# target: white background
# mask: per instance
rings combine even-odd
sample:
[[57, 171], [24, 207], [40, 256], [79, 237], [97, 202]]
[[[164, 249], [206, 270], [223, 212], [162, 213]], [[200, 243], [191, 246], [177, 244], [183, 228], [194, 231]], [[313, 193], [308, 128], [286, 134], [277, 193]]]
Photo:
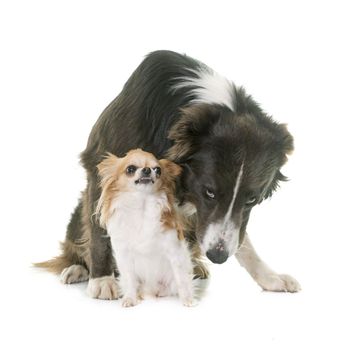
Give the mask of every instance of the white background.
[[[70, 349], [74, 347], [108, 349], [313, 349], [349, 349], [349, 169], [349, 12], [344, 1], [256, 1], [141, 1], [13, 1], [1, 1], [0, 10], [1, 59], [0, 74], [1, 229], [0, 344], [1, 349]], [[296, 149], [284, 171], [292, 180], [283, 184], [274, 197], [253, 211], [248, 231], [260, 255], [275, 271], [290, 273], [300, 281], [303, 289], [299, 294], [263, 293], [233, 257], [222, 266], [211, 265], [212, 278], [206, 295], [196, 308], [185, 308], [175, 299], [147, 300], [133, 309], [122, 309], [119, 301], [108, 302], [89, 299], [85, 294], [86, 285], [62, 286], [57, 277], [31, 268], [30, 263], [50, 258], [58, 253], [58, 241], [63, 239], [70, 215], [85, 184], [85, 175], [78, 162], [78, 155], [84, 149], [90, 129], [100, 113], [115, 96], [146, 53], [157, 49], [169, 49], [186, 53], [201, 60], [246, 89], [278, 121], [287, 122], [294, 137]]]

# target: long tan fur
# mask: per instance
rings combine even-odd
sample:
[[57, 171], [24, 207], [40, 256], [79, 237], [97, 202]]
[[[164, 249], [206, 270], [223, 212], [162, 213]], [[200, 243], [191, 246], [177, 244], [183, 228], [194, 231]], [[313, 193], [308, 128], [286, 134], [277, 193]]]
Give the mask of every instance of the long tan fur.
[[72, 257], [69, 253], [70, 249], [65, 249], [65, 247], [70, 243], [65, 242], [61, 243], [62, 253], [61, 255], [53, 258], [47, 261], [35, 263], [33, 265], [34, 267], [41, 268], [48, 270], [48, 271], [56, 274], [60, 274], [65, 268], [70, 266], [71, 264], [72, 266]]
[[74, 264], [86, 265], [87, 260], [86, 257], [86, 246], [89, 240], [83, 239], [78, 242], [74, 243], [68, 240], [62, 243], [61, 242], [61, 246], [62, 254], [47, 261], [35, 263], [33, 265], [34, 267], [41, 268], [48, 270], [48, 271], [56, 274], [60, 274], [65, 268], [70, 266]]
[[46, 269], [48, 271], [55, 274], [60, 274], [65, 268], [70, 266], [71, 265], [72, 265], [69, 259], [62, 255], [63, 256], [59, 256], [47, 261], [36, 263], [33, 264], [34, 267]]
[[112, 154], [108, 153], [103, 161], [97, 166], [101, 180], [100, 184], [101, 190], [101, 195], [97, 204], [96, 211], [96, 215], [98, 216], [100, 225], [104, 228], [108, 219], [108, 214], [111, 203], [116, 194], [117, 190], [117, 185], [116, 178], [117, 180], [118, 170], [119, 158]]

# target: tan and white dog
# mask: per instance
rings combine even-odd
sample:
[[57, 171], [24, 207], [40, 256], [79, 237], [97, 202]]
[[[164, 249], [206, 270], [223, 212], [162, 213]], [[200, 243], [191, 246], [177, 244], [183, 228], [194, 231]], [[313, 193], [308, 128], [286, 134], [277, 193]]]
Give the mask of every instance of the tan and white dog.
[[152, 154], [138, 149], [127, 152], [126, 157], [120, 158], [110, 154], [97, 166], [101, 180], [101, 194], [97, 207], [97, 213], [101, 226], [105, 227], [111, 239], [113, 252], [120, 275], [120, 286], [123, 294], [122, 305], [126, 307], [136, 305], [144, 295], [163, 296], [178, 295], [184, 305], [189, 306], [194, 304], [193, 285], [193, 268], [191, 260], [191, 253], [184, 238], [183, 231], [174, 207], [174, 199], [175, 179], [181, 172], [181, 167], [168, 160], [157, 160]]

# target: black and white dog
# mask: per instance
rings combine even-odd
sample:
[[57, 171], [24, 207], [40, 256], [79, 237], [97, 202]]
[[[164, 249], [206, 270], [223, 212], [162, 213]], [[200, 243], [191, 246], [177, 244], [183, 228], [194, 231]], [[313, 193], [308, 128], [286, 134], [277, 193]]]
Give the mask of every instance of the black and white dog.
[[167, 158], [182, 166], [183, 170], [177, 185], [177, 197], [178, 209], [186, 218], [189, 224], [186, 235], [193, 251], [194, 275], [198, 278], [207, 278], [207, 271], [200, 258], [205, 254], [213, 263], [224, 263], [232, 254], [264, 290], [296, 292], [300, 289], [298, 282], [288, 275], [279, 275], [269, 268], [257, 255], [246, 232], [249, 216], [253, 207], [272, 195], [280, 181], [286, 180], [279, 170], [293, 149], [293, 140], [286, 127], [273, 121], [245, 91], [197, 60], [171, 51], [157, 51], [148, 55], [127, 81], [121, 93], [104, 111], [92, 129], [86, 149], [81, 155], [81, 161], [87, 172], [88, 184], [69, 224], [61, 256], [42, 265], [61, 274], [64, 283], [71, 283], [89, 279], [88, 292], [93, 298], [112, 299], [117, 297], [116, 276], [118, 272], [111, 251], [111, 242], [104, 229], [100, 227], [97, 220], [92, 220], [100, 194], [97, 166], [108, 151], [121, 157], [131, 149], [139, 148], [152, 153], [158, 158]]

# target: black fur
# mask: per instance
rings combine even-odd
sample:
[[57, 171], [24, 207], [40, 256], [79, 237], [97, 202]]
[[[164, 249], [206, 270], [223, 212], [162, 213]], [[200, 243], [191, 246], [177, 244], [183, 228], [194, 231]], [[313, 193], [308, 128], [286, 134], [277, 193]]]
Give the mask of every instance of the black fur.
[[[241, 227], [240, 239], [242, 242], [252, 207], [271, 195], [283, 177], [279, 170], [286, 160], [286, 155], [293, 150], [293, 141], [291, 136], [283, 125], [278, 124], [265, 114], [254, 100], [241, 88], [232, 87], [234, 97], [234, 112], [228, 108], [220, 105], [190, 103], [195, 97], [190, 86], [175, 90], [171, 87], [183, 77], [196, 77], [194, 70], [198, 70], [203, 64], [187, 56], [168, 51], [157, 51], [148, 55], [127, 81], [121, 93], [104, 111], [92, 129], [86, 149], [81, 155], [81, 161], [88, 174], [88, 185], [85, 196], [88, 207], [87, 217], [91, 217], [95, 211], [95, 206], [100, 194], [96, 167], [107, 151], [122, 157], [130, 149], [139, 148], [152, 153], [158, 158], [168, 157], [182, 165], [184, 170], [177, 189], [177, 195], [180, 203], [191, 202], [197, 207], [197, 219], [196, 238], [201, 242], [207, 226], [223, 217], [231, 200], [235, 181], [241, 165], [244, 161], [244, 178], [234, 206], [233, 218]], [[84, 225], [90, 225], [91, 241], [90, 248], [91, 252], [90, 273], [91, 277], [99, 277], [112, 274], [114, 268], [109, 241], [104, 230], [93, 219]], [[79, 204], [72, 218], [67, 238], [73, 241], [80, 236], [81, 229], [75, 219], [81, 216], [82, 206]], [[216, 193], [215, 199], [208, 199], [205, 192], [208, 188]], [[254, 196], [256, 201], [247, 205], [247, 200]]]

